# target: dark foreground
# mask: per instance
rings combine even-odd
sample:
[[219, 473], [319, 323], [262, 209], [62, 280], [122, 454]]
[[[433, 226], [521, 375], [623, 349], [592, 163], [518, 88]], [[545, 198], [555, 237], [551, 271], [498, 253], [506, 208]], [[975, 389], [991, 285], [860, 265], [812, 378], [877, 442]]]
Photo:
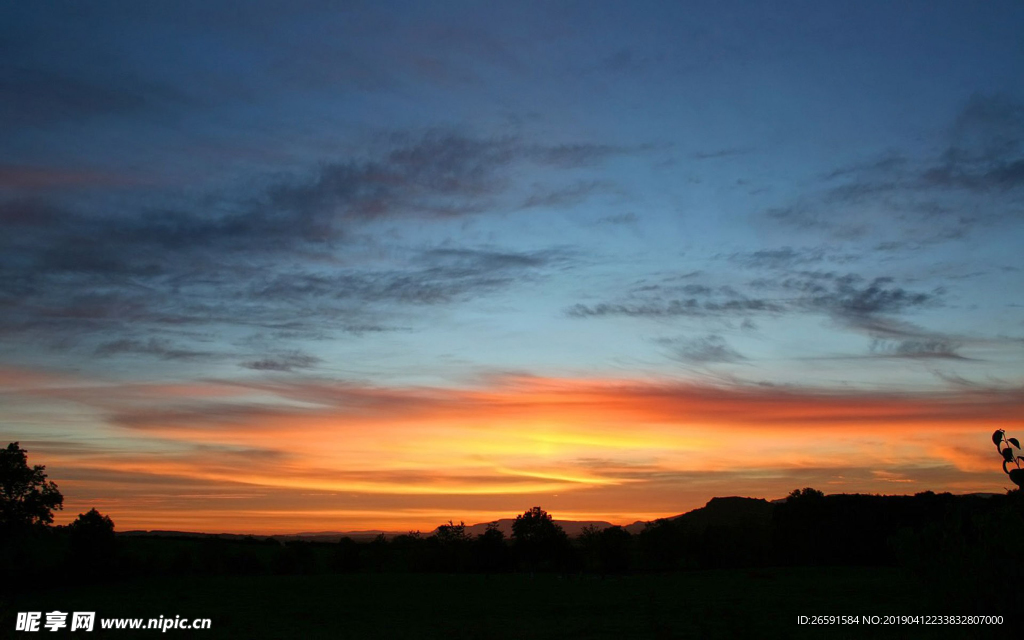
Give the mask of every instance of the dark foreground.
[[[15, 595], [0, 607], [0, 637], [233, 638], [476, 638], [488, 640], [530, 638], [747, 638], [966, 638], [1017, 637], [1008, 618], [1002, 626], [865, 625], [864, 616], [963, 614], [946, 597], [936, 599], [922, 583], [894, 568], [799, 567], [791, 568], [729, 569], [613, 577], [511, 574], [496, 575], [394, 574], [182, 577], [125, 581], [111, 584], [52, 588]], [[22, 633], [14, 632], [17, 611], [42, 611], [56, 611], [96, 611], [97, 617], [210, 618], [213, 628], [202, 631], [101, 631], [71, 634], [67, 629]], [[798, 625], [797, 616], [834, 615], [860, 616], [860, 624], [822, 626]]]

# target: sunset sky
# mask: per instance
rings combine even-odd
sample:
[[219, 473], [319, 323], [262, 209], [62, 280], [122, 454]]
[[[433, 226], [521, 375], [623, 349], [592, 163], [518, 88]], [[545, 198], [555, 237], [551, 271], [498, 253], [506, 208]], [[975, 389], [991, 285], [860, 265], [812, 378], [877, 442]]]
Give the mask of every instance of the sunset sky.
[[1024, 438], [1024, 7], [1019, 2], [178, 2], [11, 2], [0, 5], [0, 443], [19, 441], [66, 496], [60, 524], [95, 506], [125, 529], [268, 533], [376, 528], [427, 531], [449, 519], [483, 523], [540, 505], [559, 519], [648, 520], [697, 508], [716, 495], [778, 498], [807, 485], [829, 493], [1001, 492], [1010, 486], [989, 437], [997, 427]]

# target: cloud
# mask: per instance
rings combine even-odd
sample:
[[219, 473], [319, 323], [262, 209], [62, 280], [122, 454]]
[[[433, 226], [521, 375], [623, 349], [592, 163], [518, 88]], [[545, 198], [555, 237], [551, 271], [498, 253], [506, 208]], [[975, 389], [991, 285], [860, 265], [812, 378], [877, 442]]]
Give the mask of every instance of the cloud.
[[898, 313], [914, 307], [936, 303], [938, 293], [913, 292], [892, 285], [893, 277], [877, 277], [865, 284], [862, 277], [852, 274], [848, 275], [832, 278], [832, 290], [820, 291], [820, 285], [813, 284], [814, 291], [802, 286], [807, 282], [794, 285], [804, 290], [808, 294], [799, 301], [811, 307], [845, 315], [868, 315], [882, 313]]
[[905, 167], [909, 162], [908, 158], [890, 150], [879, 158], [864, 163], [860, 163], [834, 169], [822, 177], [826, 180], [831, 180], [851, 175], [877, 174], [888, 175]]
[[131, 339], [122, 339], [103, 343], [95, 349], [95, 355], [105, 357], [126, 354], [144, 355], [155, 356], [165, 360], [195, 360], [216, 357], [220, 354], [208, 351], [198, 351], [177, 347], [165, 339], [150, 338], [146, 341]]
[[[777, 490], [781, 496], [805, 477], [844, 482], [843, 490], [874, 490], [872, 470], [920, 480], [933, 489], [958, 482], [999, 482], [994, 476], [966, 477], [984, 466], [985, 434], [1020, 415], [1024, 402], [1019, 387], [953, 387], [932, 392], [697, 384], [679, 381], [518, 377], [493, 378], [476, 387], [377, 386], [306, 376], [259, 377], [248, 380], [158, 384], [24, 375], [2, 375], [0, 393], [16, 392], [21, 401], [51, 407], [67, 402], [89, 409], [105, 426], [122, 428], [109, 445], [94, 437], [85, 448], [40, 438], [38, 448], [58, 482], [73, 480], [78, 499], [90, 492], [124, 500], [119, 509], [153, 518], [154, 503], [180, 514], [206, 508], [223, 517], [225, 505], [211, 502], [212, 496], [248, 496], [247, 510], [258, 505], [284, 513], [303, 508], [338, 509], [341, 503], [428, 506], [442, 496], [452, 496], [454, 506], [466, 509], [474, 495], [504, 496], [521, 501], [526, 494], [571, 494], [576, 503], [616, 500], [628, 506], [642, 493], [649, 502], [666, 501], [665, 510], [677, 509], [680, 491], [695, 490], [701, 503], [723, 487], [763, 489], [766, 479], [790, 485]], [[735, 442], [758, 453], [754, 464], [736, 466]], [[935, 432], [943, 433], [942, 447], [933, 446]], [[822, 448], [822, 442], [841, 442], [839, 449]]]
[[994, 166], [978, 169], [967, 163], [954, 160], [927, 170], [922, 176], [922, 180], [926, 185], [954, 189], [964, 189], [981, 192], [987, 192], [994, 189], [1003, 190], [1013, 189], [1024, 184], [1024, 159]]
[[629, 211], [628, 213], [612, 215], [603, 217], [597, 220], [597, 224], [620, 225], [631, 225], [635, 224], [640, 220], [638, 215]]
[[[73, 400], [108, 412], [114, 423], [145, 429], [172, 427], [187, 432], [227, 433], [226, 428], [257, 429], [269, 434], [277, 430], [300, 432], [302, 424], [318, 429], [333, 428], [341, 417], [368, 426], [385, 422], [392, 425], [457, 424], [472, 430], [484, 415], [487, 423], [521, 426], [542, 415], [553, 421], [569, 421], [584, 430], [600, 425], [676, 423], [682, 416], [699, 423], [730, 425], [754, 432], [763, 429], [801, 431], [807, 423], [839, 430], [856, 423], [871, 431], [883, 432], [897, 423], [931, 428], [934, 422], [987, 422], [1014, 419], [1024, 404], [1020, 388], [1012, 386], [973, 387], [924, 392], [871, 391], [806, 387], [765, 387], [754, 385], [710, 385], [690, 382], [526, 377], [495, 378], [481, 388], [385, 387], [319, 378], [250, 380], [244, 382], [212, 381], [184, 384], [115, 383], [100, 381], [70, 380], [60, 385], [47, 377], [17, 388], [18, 393], [51, 401], [57, 399]], [[622, 433], [600, 431], [612, 441]], [[530, 434], [528, 428], [509, 434], [516, 437]]]
[[951, 129], [949, 146], [944, 151], [939, 162], [922, 173], [921, 181], [928, 186], [983, 192], [993, 190], [1006, 191], [1024, 185], [1024, 105], [1005, 95], [998, 94], [992, 95], [977, 94], [972, 96], [957, 117]]
[[302, 272], [277, 274], [255, 281], [247, 293], [249, 298], [261, 300], [305, 300], [312, 299], [342, 301], [348, 300], [374, 303], [439, 304], [462, 300], [468, 297], [480, 295], [527, 280], [544, 268], [567, 264], [572, 260], [572, 252], [562, 248], [521, 252], [466, 248], [434, 248], [415, 253], [406, 268], [386, 270], [356, 269], [341, 270], [331, 273]]
[[[979, 359], [962, 355], [959, 350], [964, 346], [983, 347], [1001, 343], [1008, 344], [1007, 340], [960, 340], [955, 337], [927, 331], [912, 325], [907, 325], [897, 332], [885, 323], [870, 323], [853, 327], [861, 330], [872, 338], [867, 354], [828, 356], [814, 359], [837, 360], [881, 359], [899, 359], [929, 361], [945, 360], [956, 361], [979, 361]], [[966, 382], [964, 379], [944, 373], [935, 372], [942, 380]]]
[[77, 122], [107, 116], [124, 116], [165, 111], [191, 104], [185, 94], [170, 85], [150, 79], [144, 79], [121, 70], [113, 74], [83, 74], [60, 69], [26, 65], [11, 61], [0, 65], [0, 91], [6, 98], [0, 105], [0, 120], [11, 125], [44, 127], [59, 122]]
[[134, 174], [95, 170], [82, 167], [64, 167], [6, 164], [0, 164], [0, 194], [4, 191], [16, 192], [45, 192], [66, 189], [90, 189], [145, 185], [149, 182]]
[[639, 280], [627, 288], [621, 300], [591, 304], [578, 303], [567, 308], [565, 312], [569, 317], [586, 318], [617, 316], [659, 318], [683, 317], [704, 318], [735, 315], [744, 316], [761, 313], [768, 314], [785, 311], [784, 301], [757, 296], [748, 296], [732, 287], [707, 284], [693, 280], [705, 274], [702, 270], [665, 275], [653, 281], [646, 279]]
[[517, 279], [507, 268], [497, 272], [474, 272], [457, 268], [434, 267], [425, 269], [367, 271], [359, 270], [330, 274], [308, 273], [283, 273], [254, 282], [247, 292], [247, 297], [268, 302], [301, 301], [316, 301], [320, 306], [316, 315], [325, 317], [333, 313], [332, 309], [344, 315], [351, 302], [433, 305], [459, 301], [469, 296], [481, 295], [513, 284]]
[[858, 261], [860, 257], [854, 254], [839, 252], [835, 249], [827, 247], [808, 247], [797, 249], [787, 246], [776, 249], [764, 249], [751, 252], [736, 252], [728, 256], [729, 260], [750, 269], [772, 269], [776, 270], [789, 269], [799, 266], [822, 262], [827, 262], [837, 264], [845, 264]]
[[943, 155], [948, 159], [968, 161], [999, 162], [1017, 158], [1024, 149], [1024, 104], [1005, 94], [979, 94], [972, 96], [964, 106], [952, 126], [950, 145]]
[[[181, 334], [172, 342], [124, 335], [130, 331], [181, 331], [188, 327], [204, 329], [212, 340], [228, 326], [273, 332], [288, 339], [321, 338], [334, 332], [362, 333], [393, 330], [407, 322], [396, 321], [403, 305], [439, 305], [456, 303], [546, 278], [549, 269], [567, 267], [576, 257], [567, 247], [514, 252], [493, 247], [451, 246], [415, 249], [398, 247], [376, 266], [360, 266], [300, 251], [260, 251], [272, 238], [232, 253], [221, 238], [222, 250], [213, 250], [219, 240], [193, 229], [179, 228], [179, 234], [198, 236], [196, 243], [164, 238], [156, 245], [135, 236], [135, 231], [113, 230], [95, 244], [78, 243], [76, 225], [60, 223], [62, 213], [57, 211], [55, 225], [23, 224], [18, 242], [0, 239], [7, 250], [0, 255], [0, 298], [6, 309], [0, 320], [0, 335], [17, 336], [16, 342], [67, 346], [68, 339], [82, 339], [104, 356], [132, 353], [167, 359], [199, 358], [209, 349]], [[78, 228], [102, 230], [104, 224], [92, 223]]]
[[[895, 285], [892, 277], [882, 276], [867, 280], [858, 274], [802, 270], [780, 277], [755, 279], [748, 284], [759, 296], [749, 296], [731, 286], [714, 286], [690, 282], [680, 283], [665, 279], [656, 283], [640, 283], [629, 289], [625, 301], [590, 304], [575, 304], [566, 309], [567, 316], [578, 318], [617, 316], [663, 318], [674, 317], [746, 316], [761, 314], [822, 312], [861, 326], [873, 323], [880, 316], [892, 316], [917, 308], [940, 304], [943, 291], [939, 288], [929, 292], [913, 291]], [[787, 247], [780, 250], [767, 250], [744, 254], [733, 254], [729, 259], [749, 265], [775, 269], [823, 260], [823, 254], [807, 255]], [[773, 290], [779, 293], [774, 298], [764, 295]]]
[[[913, 325], [897, 320], [894, 316], [915, 309], [941, 305], [943, 290], [938, 288], [928, 292], [908, 290], [895, 285], [892, 277], [875, 277], [869, 281], [857, 274], [849, 273], [841, 275], [834, 272], [804, 271], [773, 283], [784, 290], [796, 292], [797, 296], [789, 301], [789, 307], [795, 311], [827, 313], [847, 326], [873, 334], [885, 336], [900, 336], [910, 339], [920, 339], [926, 332]], [[761, 280], [760, 285], [769, 285], [771, 281]]]
[[[515, 163], [538, 163], [577, 167], [629, 149], [592, 145], [547, 146], [528, 144], [513, 137], [481, 138], [433, 131], [418, 137], [396, 134], [389, 139], [389, 148], [375, 158], [322, 164], [310, 178], [283, 180], [267, 186], [263, 193], [248, 202], [222, 203], [225, 214], [167, 208], [117, 212], [99, 217], [39, 201], [7, 201], [0, 204], [0, 218], [20, 231], [16, 247], [9, 241], [0, 244], [38, 272], [62, 271], [141, 275], [178, 270], [207, 254], [246, 256], [329, 250], [347, 242], [359, 224], [380, 218], [457, 217], [504, 209], [497, 201], [509, 187], [506, 168]], [[582, 181], [534, 198], [530, 205], [565, 204], [605, 187], [602, 182]], [[509, 202], [506, 208], [522, 206]]]
[[549, 146], [539, 145], [528, 146], [524, 148], [524, 154], [531, 159], [539, 163], [566, 168], [577, 168], [591, 166], [611, 157], [623, 155], [633, 155], [648, 152], [656, 147], [650, 144], [632, 145], [627, 146], [621, 145], [582, 143], [574, 144], [562, 144]]
[[721, 335], [710, 334], [702, 337], [692, 338], [662, 339], [657, 342], [663, 345], [669, 347], [674, 357], [682, 361], [700, 364], [721, 363], [732, 363], [741, 361], [746, 359], [729, 345]]
[[857, 315], [845, 317], [846, 326], [877, 338], [901, 340], [929, 340], [936, 339], [942, 341], [948, 341], [949, 337], [939, 333], [929, 331], [913, 323], [891, 317], [875, 315]]
[[[521, 252], [465, 248], [445, 248], [410, 252], [392, 268], [337, 267], [330, 269], [278, 271], [218, 262], [181, 266], [181, 272], [135, 274], [133, 281], [117, 282], [125, 271], [112, 267], [103, 273], [103, 292], [75, 295], [67, 289], [84, 290], [100, 276], [95, 273], [48, 274], [33, 273], [4, 281], [0, 294], [10, 296], [10, 307], [0, 326], [5, 331], [75, 328], [82, 330], [123, 327], [126, 322], [168, 325], [225, 323], [279, 328], [365, 331], [387, 329], [389, 324], [380, 322], [381, 304], [437, 304], [459, 301], [541, 276], [546, 268], [570, 263], [573, 254], [564, 248]], [[303, 304], [306, 312], [296, 316], [292, 304]], [[145, 286], [139, 284], [139, 275], [149, 280]]]
[[531, 195], [522, 202], [520, 208], [525, 209], [543, 207], [568, 207], [584, 201], [597, 194], [610, 191], [610, 184], [606, 181], [588, 181], [586, 182], [578, 182], [570, 186], [551, 189], [543, 189]]
[[336, 222], [351, 219], [370, 219], [393, 216], [427, 215], [450, 216], [478, 213], [487, 208], [489, 198], [502, 191], [505, 179], [499, 171], [523, 157], [519, 142], [510, 137], [483, 139], [472, 138], [453, 133], [429, 132], [418, 139], [410, 139], [406, 136], [395, 136], [396, 146], [380, 159], [323, 164], [312, 180], [278, 184], [267, 190], [270, 209], [287, 211], [316, 231], [316, 235], [329, 238]]
[[321, 358], [297, 351], [293, 351], [264, 357], [260, 359], [241, 363], [242, 367], [260, 371], [292, 372], [296, 369], [304, 369], [311, 368], [322, 362]]
[[[529, 143], [515, 137], [474, 138], [451, 132], [431, 131], [417, 138], [405, 134], [392, 136], [395, 147], [378, 159], [324, 164], [312, 180], [279, 184], [268, 190], [268, 203], [272, 209], [288, 211], [323, 236], [329, 238], [339, 222], [351, 219], [366, 220], [388, 217], [428, 216], [445, 217], [464, 216], [502, 208], [497, 199], [509, 188], [508, 170], [512, 165], [533, 164], [568, 169], [578, 169], [596, 164], [612, 156], [645, 152], [647, 146], [625, 147], [595, 144], [544, 145]], [[579, 181], [574, 184], [530, 197], [521, 207], [574, 203], [607, 186], [599, 181]]]
[[[324, 163], [306, 177], [277, 178], [250, 197], [207, 198], [202, 206], [119, 206], [98, 211], [36, 197], [0, 200], [0, 218], [9, 232], [0, 238], [0, 301], [6, 303], [0, 333], [53, 344], [86, 334], [119, 333], [106, 339], [99, 355], [129, 352], [169, 359], [202, 353], [201, 347], [140, 341], [122, 336], [129, 322], [141, 330], [157, 325], [229, 325], [307, 333], [393, 329], [394, 305], [435, 305], [458, 302], [544, 277], [544, 269], [566, 266], [572, 258], [567, 248], [513, 252], [490, 247], [444, 246], [433, 248], [389, 247], [368, 225], [381, 220], [448, 218], [514, 210], [523, 206], [509, 177], [512, 165], [531, 164], [556, 170], [585, 168], [616, 154], [635, 153], [640, 149], [597, 144], [539, 144], [512, 137], [472, 137], [454, 132], [429, 131], [425, 133], [382, 136], [375, 151], [343, 161]], [[548, 204], [564, 204], [605, 186], [585, 179], [548, 194]], [[369, 251], [385, 258], [362, 267], [343, 255]], [[285, 304], [303, 304], [300, 315]]]
[[593, 305], [577, 304], [573, 305], [566, 310], [568, 317], [583, 318], [619, 316], [661, 318], [670, 317], [700, 317], [757, 313], [778, 313], [784, 308], [772, 301], [761, 299], [738, 299], [723, 301], [701, 301], [693, 298], [682, 300], [671, 300], [663, 302], [625, 303], [601, 303]]
[[449, 248], [443, 247], [424, 251], [419, 260], [433, 268], [445, 268], [460, 270], [464, 273], [474, 273], [544, 267], [554, 264], [565, 263], [573, 257], [573, 252], [565, 248], [520, 252], [514, 252], [485, 249], [461, 248]]
[[737, 253], [732, 255], [731, 259], [752, 268], [762, 268], [767, 266], [773, 268], [790, 267], [794, 265], [822, 261], [822, 256], [821, 252], [810, 253], [797, 251], [790, 247], [784, 247], [780, 249], [768, 250], [762, 250], [746, 253]]
[[744, 147], [736, 147], [707, 152], [695, 152], [690, 156], [697, 160], [710, 160], [730, 157], [750, 154], [754, 152], [754, 148]]
[[888, 150], [878, 158], [833, 169], [822, 177], [819, 188], [809, 190], [787, 203], [768, 208], [761, 214], [766, 218], [791, 228], [828, 233], [838, 239], [857, 239], [871, 236], [885, 229], [887, 242], [911, 242], [917, 245], [954, 241], [967, 237], [977, 227], [1016, 223], [1020, 219], [1019, 190], [1024, 182], [1024, 104], [1008, 96], [977, 94], [968, 100], [939, 144], [941, 152], [915, 156], [895, 150]]
[[962, 346], [957, 342], [935, 338], [930, 339], [910, 339], [894, 341], [879, 339], [874, 340], [869, 348], [872, 356], [881, 357], [908, 358], [913, 359], [941, 359], [964, 360], [968, 359], [956, 352]]

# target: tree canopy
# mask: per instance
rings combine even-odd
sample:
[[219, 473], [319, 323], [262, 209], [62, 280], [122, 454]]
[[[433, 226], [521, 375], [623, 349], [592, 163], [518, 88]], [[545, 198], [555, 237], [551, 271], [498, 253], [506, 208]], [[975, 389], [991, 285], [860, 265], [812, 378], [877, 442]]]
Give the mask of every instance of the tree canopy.
[[84, 514], [80, 514], [76, 520], [69, 525], [69, 530], [73, 532], [87, 532], [91, 534], [102, 536], [112, 535], [115, 527], [109, 516], [103, 515], [94, 508]]
[[517, 515], [512, 525], [512, 537], [519, 543], [529, 543], [538, 542], [565, 537], [565, 533], [559, 525], [553, 522], [552, 516], [539, 507], [534, 507], [520, 515]]
[[439, 542], [444, 545], [448, 545], [468, 543], [470, 538], [466, 531], [465, 523], [461, 520], [459, 524], [455, 524], [450, 519], [447, 524], [443, 524], [437, 527], [435, 536]]
[[47, 480], [44, 465], [29, 466], [27, 460], [27, 452], [15, 441], [0, 451], [0, 529], [9, 529], [24, 526], [48, 525], [53, 523], [53, 511], [63, 509], [63, 497], [54, 482]]
[[793, 490], [788, 496], [788, 500], [815, 500], [824, 498], [824, 493], [818, 490], [808, 487], [806, 488]]

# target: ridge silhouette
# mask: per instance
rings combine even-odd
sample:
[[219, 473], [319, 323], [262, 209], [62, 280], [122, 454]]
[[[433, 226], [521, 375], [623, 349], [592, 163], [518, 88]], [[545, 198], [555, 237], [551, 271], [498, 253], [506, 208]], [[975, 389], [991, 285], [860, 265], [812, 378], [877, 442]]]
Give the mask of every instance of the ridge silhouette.
[[[661, 575], [668, 573], [710, 570], [770, 571], [788, 567], [831, 567], [900, 568], [921, 580], [939, 601], [962, 612], [1024, 611], [1021, 581], [1005, 579], [1007, 557], [1024, 539], [1024, 492], [1017, 488], [1004, 494], [955, 495], [928, 491], [911, 495], [825, 494], [808, 486], [776, 501], [735, 496], [711, 498], [704, 507], [669, 518], [624, 527], [590, 522], [572, 536], [540, 506], [531, 507], [511, 521], [511, 536], [505, 534], [499, 521], [473, 527], [450, 520], [431, 533], [381, 534], [361, 542], [345, 535], [326, 542], [282, 537], [190, 535], [173, 532], [116, 534], [112, 520], [92, 508], [67, 526], [50, 526], [38, 520], [31, 526], [0, 529], [4, 563], [0, 564], [0, 584], [7, 595], [57, 584], [75, 585], [177, 576], [223, 576], [364, 574], [559, 574], [564, 576]], [[999, 430], [993, 436], [1009, 478], [1016, 481], [1022, 458], [1004, 453], [1020, 446]], [[28, 464], [14, 444], [14, 472], [24, 474]], [[4, 513], [18, 512], [6, 504]]]

